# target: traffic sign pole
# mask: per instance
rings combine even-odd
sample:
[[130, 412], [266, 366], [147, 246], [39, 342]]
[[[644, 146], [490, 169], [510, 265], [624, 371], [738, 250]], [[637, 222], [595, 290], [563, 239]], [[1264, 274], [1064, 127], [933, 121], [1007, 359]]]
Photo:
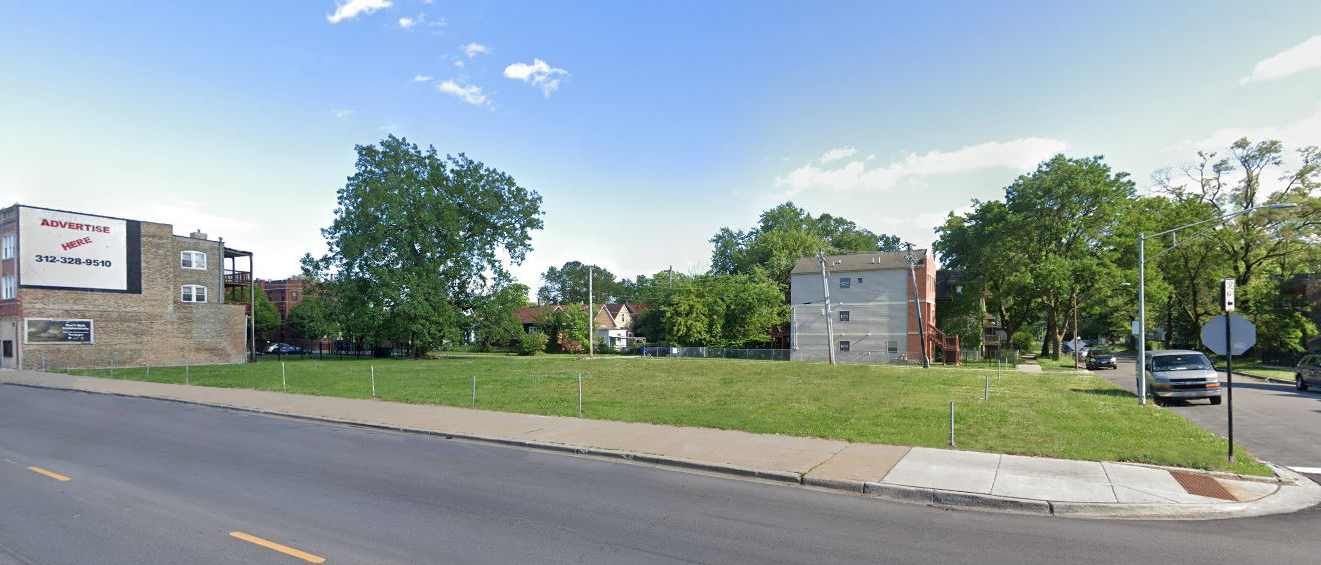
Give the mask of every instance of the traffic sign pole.
[[1225, 338], [1227, 358], [1226, 364], [1227, 372], [1227, 393], [1228, 461], [1232, 464], [1235, 459], [1233, 437], [1233, 379], [1232, 364], [1234, 353], [1233, 348], [1231, 314], [1235, 309], [1235, 300], [1236, 280], [1231, 278], [1222, 280], [1222, 300], [1225, 313]]
[[[1233, 350], [1227, 345], [1228, 354], [1227, 359], [1227, 413], [1228, 435], [1228, 462], [1233, 463], [1235, 459], [1234, 453], [1233, 430], [1233, 375], [1232, 370]], [[1232, 344], [1231, 322], [1228, 312], [1226, 312], [1225, 319], [1226, 343]]]

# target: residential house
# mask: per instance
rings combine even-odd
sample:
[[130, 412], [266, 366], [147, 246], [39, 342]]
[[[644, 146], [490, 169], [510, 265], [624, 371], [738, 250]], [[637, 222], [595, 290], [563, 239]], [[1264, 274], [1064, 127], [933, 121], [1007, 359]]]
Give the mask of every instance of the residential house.
[[[633, 328], [638, 315], [650, 308], [650, 305], [630, 304], [602, 304], [597, 306], [594, 321], [594, 334], [598, 340], [603, 340], [608, 348], [617, 350], [626, 348], [634, 344], [645, 343], [646, 339], [634, 335]], [[538, 320], [547, 313], [572, 308], [586, 309], [586, 305], [578, 304], [576, 305], [555, 305], [533, 306], [516, 309], [515, 314], [519, 319], [525, 332], [538, 331]]]

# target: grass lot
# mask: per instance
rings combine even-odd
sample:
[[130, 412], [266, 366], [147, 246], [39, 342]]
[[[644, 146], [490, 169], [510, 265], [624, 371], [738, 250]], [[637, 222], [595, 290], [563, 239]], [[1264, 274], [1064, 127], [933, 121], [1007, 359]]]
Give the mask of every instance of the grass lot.
[[[1266, 377], [1278, 380], [1294, 381], [1296, 373], [1292, 370], [1288, 370], [1261, 368], [1251, 365], [1246, 366], [1235, 363], [1234, 370], [1236, 376], [1241, 372], [1245, 372], [1255, 376]], [[1217, 369], [1223, 370], [1226, 366], [1222, 363], [1216, 363]]]
[[[1068, 370], [1072, 371], [1074, 368], [1074, 361], [1072, 355], [1062, 353], [1058, 361], [1048, 358], [1038, 358], [1037, 362], [1043, 369], [1048, 371], [1053, 370]], [[1086, 360], [1081, 358], [1078, 367], [1081, 370], [1086, 368]]]
[[[1231, 465], [1224, 460], [1225, 442], [1166, 409], [1138, 405], [1132, 395], [1092, 375], [1041, 375], [1006, 371], [998, 383], [990, 371], [726, 360], [678, 359], [531, 357], [467, 355], [435, 360], [381, 360], [290, 361], [285, 363], [289, 392], [357, 398], [370, 397], [369, 367], [375, 365], [378, 396], [385, 400], [469, 407], [473, 375], [478, 377], [477, 406], [484, 409], [563, 416], [577, 416], [577, 374], [583, 374], [586, 418], [710, 427], [893, 444], [938, 447], [947, 446], [949, 401], [955, 401], [956, 442], [963, 449], [1090, 460], [1128, 461], [1268, 475], [1270, 470], [1248, 456]], [[191, 384], [281, 390], [281, 363], [266, 361], [248, 365], [196, 366], [190, 369]], [[184, 382], [184, 368], [116, 369], [114, 377], [174, 383]], [[982, 402], [984, 375], [991, 374], [990, 401]], [[107, 377], [107, 370], [73, 372]]]

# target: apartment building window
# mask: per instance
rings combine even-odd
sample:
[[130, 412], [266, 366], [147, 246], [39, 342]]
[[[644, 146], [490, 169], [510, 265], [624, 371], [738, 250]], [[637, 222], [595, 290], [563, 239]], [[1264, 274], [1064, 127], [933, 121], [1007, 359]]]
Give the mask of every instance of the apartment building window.
[[898, 351], [898, 344], [896, 340], [887, 341], [887, 352], [890, 354], [896, 354]]
[[181, 267], [186, 269], [205, 270], [207, 267], [207, 258], [206, 253], [197, 251], [181, 251]]
[[851, 284], [851, 279], [847, 277], [839, 278], [839, 288], [850, 288]]
[[840, 310], [839, 313], [839, 321], [846, 322], [850, 320], [850, 311], [846, 310]]
[[291, 291], [291, 301], [297, 301], [298, 299], [298, 291]]
[[199, 285], [183, 285], [181, 288], [181, 301], [188, 303], [203, 303], [207, 302], [207, 287]]
[[0, 237], [0, 259], [10, 259], [15, 257], [16, 253], [16, 239], [14, 234], [8, 234]]
[[8, 275], [0, 279], [0, 299], [11, 299], [16, 298], [16, 275]]
[[850, 341], [845, 340], [841, 340], [839, 343], [839, 351], [846, 352], [850, 350]]

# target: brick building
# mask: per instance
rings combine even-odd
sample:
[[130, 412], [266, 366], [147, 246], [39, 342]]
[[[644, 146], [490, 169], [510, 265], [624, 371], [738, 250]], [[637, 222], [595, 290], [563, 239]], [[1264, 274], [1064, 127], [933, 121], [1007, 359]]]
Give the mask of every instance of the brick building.
[[[199, 232], [186, 236], [174, 235], [172, 225], [17, 205], [0, 210], [0, 361], [1, 368], [49, 369], [223, 363], [243, 363], [252, 341], [246, 325], [247, 303], [225, 304], [225, 288], [251, 288], [251, 253], [231, 249]], [[240, 258], [246, 258], [246, 271], [237, 270]]]
[[296, 278], [289, 278], [278, 280], [264, 280], [258, 279], [256, 283], [258, 288], [263, 291], [279, 313], [280, 325], [277, 331], [269, 337], [271, 341], [288, 341], [300, 336], [295, 336], [286, 324], [289, 314], [305, 297], [305, 289], [302, 279]]

